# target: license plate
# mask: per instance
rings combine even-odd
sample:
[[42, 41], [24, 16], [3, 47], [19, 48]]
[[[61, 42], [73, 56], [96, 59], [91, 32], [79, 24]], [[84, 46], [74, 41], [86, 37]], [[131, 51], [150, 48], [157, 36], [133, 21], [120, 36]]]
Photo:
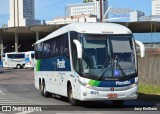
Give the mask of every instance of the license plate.
[[108, 98], [118, 98], [118, 95], [116, 94], [108, 94]]

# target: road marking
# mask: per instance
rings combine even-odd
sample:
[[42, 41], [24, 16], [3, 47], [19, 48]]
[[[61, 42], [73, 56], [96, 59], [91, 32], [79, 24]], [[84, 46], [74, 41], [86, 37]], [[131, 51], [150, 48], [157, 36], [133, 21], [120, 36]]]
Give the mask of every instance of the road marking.
[[28, 103], [21, 102], [14, 100], [13, 100], [9, 98], [7, 98], [6, 94], [0, 90], [0, 105], [26, 105]]
[[0, 97], [0, 100], [4, 100], [9, 98], [4, 97]]
[[4, 101], [1, 102], [0, 100], [0, 104], [21, 104], [23, 102], [18, 102], [14, 101], [10, 102], [2, 102]]
[[11, 104], [0, 104], [2, 107], [2, 105], [4, 106], [8, 105], [6, 106], [10, 105], [8, 106], [13, 105], [27, 105], [25, 104], [13, 104], [9, 103]]
[[5, 93], [3, 93], [0, 89], [0, 95], [5, 95]]
[[2, 98], [0, 98], [0, 105], [12, 105], [10, 104], [15, 105], [20, 105], [25, 103], [17, 101], [4, 97]]
[[0, 99], [0, 103], [2, 100], [3, 102], [5, 101], [8, 102], [13, 101], [15, 100], [5, 99]]
[[28, 114], [33, 112], [35, 111], [23, 111], [25, 112], [20, 112], [14, 114]]
[[26, 103], [13, 100], [9, 99], [2, 99], [4, 100], [0, 100], [0, 105], [26, 105]]

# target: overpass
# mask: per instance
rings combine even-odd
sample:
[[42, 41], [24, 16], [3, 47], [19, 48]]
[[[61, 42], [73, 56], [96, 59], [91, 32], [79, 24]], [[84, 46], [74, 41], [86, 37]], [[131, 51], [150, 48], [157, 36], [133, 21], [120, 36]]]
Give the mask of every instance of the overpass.
[[36, 41], [42, 38], [43, 38], [52, 32], [60, 28], [65, 25], [36, 25], [38, 26], [22, 27], [17, 27], [5, 28], [1, 28], [0, 31], [0, 36], [1, 54], [7, 52], [14, 52], [28, 51], [32, 51], [34, 50], [34, 46], [33, 46]]

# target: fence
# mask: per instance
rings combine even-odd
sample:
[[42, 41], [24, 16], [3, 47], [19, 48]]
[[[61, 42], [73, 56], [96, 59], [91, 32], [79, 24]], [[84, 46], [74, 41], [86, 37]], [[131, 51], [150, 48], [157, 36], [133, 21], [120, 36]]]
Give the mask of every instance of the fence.
[[160, 54], [147, 54], [146, 57], [142, 58], [139, 57], [138, 60], [139, 76], [139, 82], [152, 85], [160, 86]]

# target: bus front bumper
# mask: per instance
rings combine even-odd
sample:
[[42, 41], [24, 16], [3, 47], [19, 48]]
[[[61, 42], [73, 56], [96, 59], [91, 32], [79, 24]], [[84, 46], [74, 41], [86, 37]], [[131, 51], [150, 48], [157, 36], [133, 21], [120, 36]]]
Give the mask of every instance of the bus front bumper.
[[138, 95], [138, 86], [136, 86], [126, 90], [116, 91], [103, 91], [105, 90], [101, 91], [97, 90], [84, 87], [85, 86], [81, 86], [81, 99], [78, 100], [85, 101], [90, 101], [105, 100], [126, 100], [137, 99]]

